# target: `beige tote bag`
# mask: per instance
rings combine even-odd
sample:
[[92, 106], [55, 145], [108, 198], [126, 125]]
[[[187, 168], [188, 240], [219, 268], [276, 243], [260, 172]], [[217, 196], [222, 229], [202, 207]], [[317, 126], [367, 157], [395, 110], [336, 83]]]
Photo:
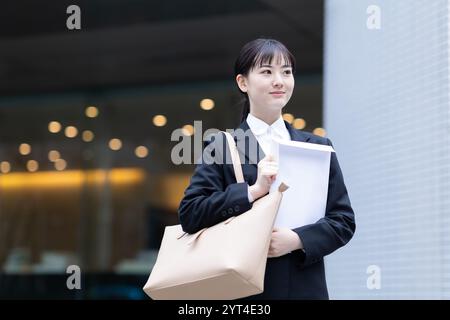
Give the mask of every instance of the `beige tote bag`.
[[[183, 231], [181, 225], [166, 226], [157, 260], [143, 289], [154, 300], [196, 300], [237, 299], [261, 293], [264, 289], [264, 277], [269, 246], [275, 218], [282, 198], [282, 194], [288, 187], [282, 183], [276, 192], [270, 193], [254, 202], [252, 207], [249, 211], [208, 228], [203, 229], [194, 234], [188, 234]], [[241, 165], [237, 149], [232, 137], [229, 133], [225, 132], [232, 159], [237, 182], [244, 182]]]

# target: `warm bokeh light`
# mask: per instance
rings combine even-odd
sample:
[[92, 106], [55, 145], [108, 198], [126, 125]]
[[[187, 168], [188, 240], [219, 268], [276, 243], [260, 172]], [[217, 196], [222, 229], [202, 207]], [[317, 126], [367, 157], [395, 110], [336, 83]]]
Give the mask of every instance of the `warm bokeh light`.
[[53, 188], [57, 189], [66, 188], [80, 188], [84, 185], [88, 184], [93, 185], [102, 185], [109, 182], [114, 186], [135, 184], [142, 183], [145, 179], [146, 174], [144, 170], [131, 168], [125, 169], [113, 169], [109, 171], [103, 170], [89, 170], [85, 171], [79, 170], [69, 170], [62, 172], [49, 171], [32, 173], [14, 172], [4, 175], [0, 175], [0, 190], [22, 190], [26, 188], [32, 189], [45, 188]]
[[206, 99], [202, 99], [200, 103], [200, 107], [204, 110], [210, 110], [214, 108], [215, 104], [213, 100], [208, 98], [204, 98]]
[[140, 158], [144, 158], [147, 157], [148, 153], [148, 148], [144, 146], [138, 146], [135, 150], [135, 155]]
[[293, 120], [294, 120], [294, 116], [293, 115], [289, 113], [284, 113], [286, 114], [282, 114], [284, 115], [282, 116], [284, 120], [291, 124], [292, 124]]
[[97, 108], [94, 106], [88, 106], [85, 111], [86, 116], [90, 118], [94, 118], [98, 116], [99, 113], [98, 108]]
[[54, 162], [60, 158], [60, 154], [59, 152], [55, 150], [51, 150], [48, 155], [49, 160], [53, 162]]
[[67, 128], [66, 126], [65, 133], [66, 137], [71, 138], [72, 138], [76, 137], [78, 133], [78, 129], [76, 127], [72, 126], [68, 126]]
[[109, 141], [109, 145], [110, 149], [111, 149], [115, 151], [120, 150], [122, 146], [122, 143], [120, 139], [114, 138]]
[[31, 172], [36, 172], [38, 170], [39, 166], [38, 162], [34, 160], [28, 160], [27, 163], [27, 170]]
[[296, 118], [293, 122], [293, 127], [296, 129], [300, 129], [300, 130], [305, 128], [306, 124], [306, 121], [304, 119], [300, 118]]
[[191, 176], [191, 174], [176, 173], [174, 174], [168, 174], [160, 175], [152, 177], [154, 182], [157, 187], [159, 191], [158, 193], [154, 192], [149, 195], [151, 203], [159, 206], [166, 207], [172, 211], [177, 212], [180, 202], [184, 196], [184, 192], [189, 185]]
[[193, 135], [195, 131], [193, 126], [191, 125], [185, 125], [184, 127], [183, 125], [182, 131], [184, 135], [189, 136]]
[[49, 122], [48, 128], [49, 132], [54, 133], [58, 133], [61, 129], [61, 124], [59, 122], [55, 121], [50, 121], [52, 122]]
[[65, 169], [67, 165], [66, 161], [63, 159], [57, 159], [55, 162], [55, 169], [59, 171], [61, 171], [65, 170]]
[[167, 122], [167, 118], [163, 115], [157, 115], [153, 117], [153, 124], [156, 126], [160, 127], [164, 126]]
[[327, 136], [326, 135], [326, 130], [322, 128], [318, 127], [320, 128], [316, 128], [313, 130], [313, 134], [323, 137]]
[[31, 147], [30, 145], [26, 143], [22, 143], [21, 145], [20, 143], [19, 149], [19, 153], [22, 155], [27, 155], [31, 153]]
[[82, 136], [82, 140], [86, 142], [91, 142], [94, 138], [94, 134], [93, 132], [89, 130], [85, 130], [84, 132], [83, 130]]
[[11, 168], [10, 163], [6, 161], [2, 161], [0, 164], [0, 172], [5, 174], [10, 172]]

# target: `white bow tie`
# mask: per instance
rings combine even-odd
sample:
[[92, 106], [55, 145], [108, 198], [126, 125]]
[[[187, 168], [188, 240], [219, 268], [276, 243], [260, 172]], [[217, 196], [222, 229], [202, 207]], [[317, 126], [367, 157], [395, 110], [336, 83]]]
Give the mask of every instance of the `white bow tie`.
[[255, 132], [255, 135], [260, 136], [267, 134], [273, 138], [275, 137], [278, 138], [282, 138], [282, 134], [277, 131], [277, 130], [272, 127], [268, 126], [264, 127], [266, 128], [258, 128], [257, 132]]

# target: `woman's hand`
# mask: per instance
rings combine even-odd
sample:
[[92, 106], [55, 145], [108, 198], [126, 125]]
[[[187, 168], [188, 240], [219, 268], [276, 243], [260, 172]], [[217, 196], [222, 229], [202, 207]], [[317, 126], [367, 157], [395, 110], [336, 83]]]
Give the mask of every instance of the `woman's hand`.
[[299, 237], [295, 232], [288, 228], [277, 228], [275, 227], [272, 232], [272, 235], [269, 248], [268, 257], [270, 258], [282, 256], [286, 254], [295, 250], [304, 248], [302, 242]]
[[275, 181], [278, 170], [278, 164], [270, 154], [264, 158], [258, 163], [258, 168], [257, 179], [254, 185], [250, 186], [249, 190], [254, 200], [255, 200], [263, 196], [269, 192], [271, 184]]

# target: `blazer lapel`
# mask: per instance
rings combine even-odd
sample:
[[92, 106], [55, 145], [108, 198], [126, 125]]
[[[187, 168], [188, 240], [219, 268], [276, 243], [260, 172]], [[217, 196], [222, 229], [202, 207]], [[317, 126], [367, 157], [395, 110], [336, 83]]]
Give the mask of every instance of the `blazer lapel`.
[[239, 154], [242, 163], [257, 165], [261, 159], [265, 158], [265, 154], [253, 133], [249, 127], [247, 122], [245, 119], [235, 131], [233, 134]]
[[310, 139], [310, 137], [308, 135], [301, 131], [293, 128], [288, 122], [284, 121], [286, 126], [288, 130], [292, 141], [308, 142]]

